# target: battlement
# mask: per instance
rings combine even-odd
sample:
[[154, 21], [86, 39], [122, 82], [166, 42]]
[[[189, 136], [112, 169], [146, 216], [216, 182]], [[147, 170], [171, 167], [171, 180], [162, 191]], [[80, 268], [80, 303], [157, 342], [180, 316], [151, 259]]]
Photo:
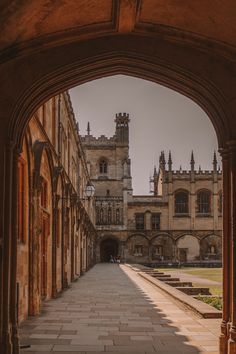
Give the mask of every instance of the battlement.
[[129, 121], [130, 119], [129, 118], [129, 114], [127, 113], [116, 113], [116, 117], [115, 121], [120, 120], [125, 120]]
[[94, 145], [98, 146], [99, 145], [106, 146], [115, 145], [116, 141], [116, 137], [115, 136], [109, 137], [102, 135], [98, 137], [94, 137], [93, 135], [84, 135], [86, 136], [81, 136], [81, 140], [82, 144], [86, 145], [86, 144], [90, 145]]

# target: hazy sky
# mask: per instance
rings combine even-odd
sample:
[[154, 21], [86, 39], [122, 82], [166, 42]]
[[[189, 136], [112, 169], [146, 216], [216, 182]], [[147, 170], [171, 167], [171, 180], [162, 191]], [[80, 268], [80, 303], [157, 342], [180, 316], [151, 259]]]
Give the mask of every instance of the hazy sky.
[[75, 115], [79, 122], [80, 134], [85, 135], [88, 121], [90, 122], [91, 134], [95, 136], [105, 135], [109, 137], [115, 134], [115, 114], [121, 112], [130, 113], [130, 155], [134, 194], [149, 194], [149, 178], [153, 173], [154, 164], [158, 167], [159, 157], [161, 150], [165, 151], [167, 161], [169, 149], [172, 153], [173, 169], [179, 169], [180, 165], [185, 169], [189, 169], [190, 156], [193, 149], [197, 170], [200, 164], [202, 169], [212, 169], [213, 152], [217, 149], [217, 140], [215, 132], [209, 118], [201, 108], [188, 98], [160, 85], [148, 81], [122, 75], [118, 75], [96, 80], [71, 89], [70, 93]]

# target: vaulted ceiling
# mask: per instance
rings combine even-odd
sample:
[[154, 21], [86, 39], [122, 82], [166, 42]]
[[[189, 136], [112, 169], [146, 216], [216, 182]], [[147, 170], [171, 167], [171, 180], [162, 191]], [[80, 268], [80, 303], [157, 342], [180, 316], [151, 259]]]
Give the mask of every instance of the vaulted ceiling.
[[16, 48], [20, 50], [36, 43], [43, 43], [45, 38], [51, 43], [61, 43], [86, 38], [107, 34], [111, 35], [119, 33], [152, 33], [156, 35], [189, 40], [193, 37], [209, 46], [220, 44], [233, 48], [236, 44], [236, 5], [235, 0], [120, 0], [41, 0], [34, 1], [30, 0], [2, 0], [0, 6], [0, 50]]

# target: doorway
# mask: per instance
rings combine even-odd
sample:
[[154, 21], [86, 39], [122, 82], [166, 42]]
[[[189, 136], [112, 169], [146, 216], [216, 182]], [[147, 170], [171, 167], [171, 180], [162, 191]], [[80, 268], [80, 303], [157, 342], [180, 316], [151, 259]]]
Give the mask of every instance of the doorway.
[[100, 245], [100, 256], [101, 262], [109, 262], [112, 254], [113, 257], [118, 257], [119, 245], [117, 240], [112, 238], [108, 238], [108, 239], [103, 240]]

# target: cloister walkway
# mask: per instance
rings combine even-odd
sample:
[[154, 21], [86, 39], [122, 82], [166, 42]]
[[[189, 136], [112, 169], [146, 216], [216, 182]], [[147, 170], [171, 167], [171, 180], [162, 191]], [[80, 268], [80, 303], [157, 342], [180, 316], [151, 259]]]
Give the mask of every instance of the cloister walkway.
[[218, 354], [218, 341], [220, 320], [200, 319], [193, 314], [181, 308], [172, 300], [125, 265], [107, 264], [98, 264], [83, 276], [57, 299], [45, 302], [41, 316], [27, 320], [20, 328], [21, 344], [30, 344], [31, 348], [22, 350], [23, 353], [30, 352], [36, 354], [56, 353], [61, 354], [66, 353], [73, 354], [77, 353], [92, 354], [104, 352], [108, 353], [143, 354], [156, 353], [170, 354], [191, 353], [198, 354], [202, 353], [209, 354]]

